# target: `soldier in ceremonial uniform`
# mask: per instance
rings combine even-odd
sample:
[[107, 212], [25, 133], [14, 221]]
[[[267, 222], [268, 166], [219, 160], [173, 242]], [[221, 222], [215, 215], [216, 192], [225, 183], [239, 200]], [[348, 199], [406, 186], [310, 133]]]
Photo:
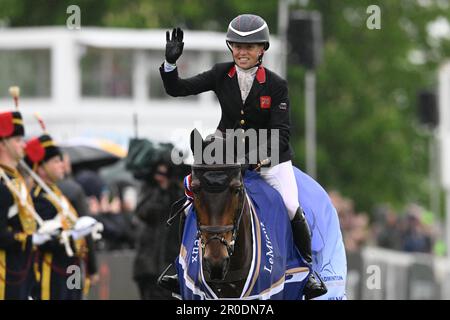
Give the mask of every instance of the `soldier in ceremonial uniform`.
[[60, 237], [54, 238], [38, 247], [38, 263], [36, 275], [39, 285], [36, 291], [36, 298], [44, 300], [76, 300], [82, 298], [82, 287], [87, 284], [81, 281], [85, 273], [82, 267], [82, 262], [87, 256], [87, 247], [84, 237], [90, 234], [96, 221], [90, 217], [79, 218], [76, 211], [55, 184], [64, 177], [64, 166], [60, 149], [48, 134], [44, 134], [39, 137], [29, 140], [26, 145], [26, 161], [44, 182], [46, 187], [38, 184], [32, 189], [31, 193], [36, 210], [44, 221], [54, 220], [60, 222], [63, 231]]
[[50, 237], [36, 234], [37, 224], [29, 209], [33, 207], [33, 203], [23, 177], [17, 169], [19, 162], [24, 157], [24, 126], [20, 112], [0, 112], [0, 300], [7, 299], [29, 299], [33, 281], [33, 244], [41, 244]]

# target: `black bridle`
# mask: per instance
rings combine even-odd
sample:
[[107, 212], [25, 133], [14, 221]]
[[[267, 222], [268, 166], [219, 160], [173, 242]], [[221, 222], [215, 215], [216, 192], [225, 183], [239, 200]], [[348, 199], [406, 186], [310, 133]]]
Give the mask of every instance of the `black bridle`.
[[[203, 251], [208, 243], [214, 240], [218, 240], [221, 244], [225, 246], [230, 257], [233, 255], [236, 241], [241, 220], [244, 212], [246, 201], [246, 194], [243, 183], [242, 174], [240, 174], [240, 182], [241, 184], [239, 192], [239, 205], [234, 215], [233, 224], [222, 226], [201, 225], [198, 218], [197, 221], [197, 239], [200, 239], [201, 247]], [[229, 183], [234, 176], [231, 175], [237, 170], [241, 171], [241, 165], [237, 164], [226, 164], [224, 165], [193, 165], [192, 169], [193, 172], [198, 170], [208, 172], [218, 172], [222, 173], [221, 178], [223, 178], [223, 174], [226, 174], [226, 179], [222, 179], [219, 183], [212, 183], [205, 178], [204, 175], [200, 175], [200, 187], [209, 192], [215, 193], [224, 191], [229, 185]], [[232, 236], [231, 241], [228, 242], [224, 237], [225, 233], [232, 232]], [[204, 242], [202, 235], [206, 234], [213, 235]]]
[[[239, 205], [236, 211], [234, 221], [232, 225], [220, 226], [216, 226], [200, 225], [199, 221], [197, 224], [198, 231], [197, 234], [197, 238], [200, 238], [201, 248], [204, 250], [207, 244], [213, 240], [217, 240], [226, 247], [228, 254], [230, 257], [233, 255], [241, 219], [244, 211], [246, 200], [244, 187], [240, 192]], [[229, 232], [232, 232], [232, 238], [230, 242], [225, 239], [223, 235]], [[208, 238], [206, 242], [203, 241], [202, 233], [211, 234], [213, 235]]]

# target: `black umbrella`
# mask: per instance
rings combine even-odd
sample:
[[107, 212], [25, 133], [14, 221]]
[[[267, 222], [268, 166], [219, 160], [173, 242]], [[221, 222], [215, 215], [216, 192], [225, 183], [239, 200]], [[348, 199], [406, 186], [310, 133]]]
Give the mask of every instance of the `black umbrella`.
[[121, 147], [121, 146], [106, 140], [78, 140], [73, 142], [64, 144], [64, 142], [61, 147], [62, 151], [68, 155], [71, 161], [74, 171], [81, 169], [87, 169], [96, 170], [102, 167], [110, 165], [115, 163], [126, 156], [126, 150]]

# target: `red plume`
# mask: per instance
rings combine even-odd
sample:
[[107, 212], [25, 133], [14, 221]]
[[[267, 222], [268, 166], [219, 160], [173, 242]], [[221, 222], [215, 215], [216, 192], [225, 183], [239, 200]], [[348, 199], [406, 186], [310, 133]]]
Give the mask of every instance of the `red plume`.
[[34, 163], [37, 163], [43, 160], [45, 156], [45, 150], [40, 141], [38, 138], [32, 138], [26, 145], [25, 150], [26, 154], [30, 160]]
[[38, 113], [36, 113], [34, 114], [40, 125], [43, 131], [43, 133], [47, 133], [46, 126], [42, 118]]
[[6, 137], [10, 136], [13, 133], [14, 129], [13, 118], [13, 114], [10, 112], [6, 112], [4, 113], [0, 113], [0, 138]]

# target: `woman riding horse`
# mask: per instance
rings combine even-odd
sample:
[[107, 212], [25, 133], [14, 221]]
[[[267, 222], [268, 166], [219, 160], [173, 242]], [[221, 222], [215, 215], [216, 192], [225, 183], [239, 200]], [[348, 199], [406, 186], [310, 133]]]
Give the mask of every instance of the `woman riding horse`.
[[[266, 23], [261, 17], [250, 14], [243, 14], [233, 19], [229, 25], [226, 38], [226, 43], [232, 54], [233, 62], [216, 64], [212, 69], [188, 79], [179, 78], [176, 62], [182, 53], [184, 44], [183, 39], [183, 31], [179, 28], [173, 29], [171, 38], [168, 30], [166, 37], [166, 43], [165, 61], [160, 68], [161, 76], [167, 93], [175, 97], [193, 95], [212, 90], [217, 96], [220, 103], [222, 114], [217, 131], [223, 134], [229, 129], [239, 129], [245, 131], [252, 129], [258, 130], [263, 129], [279, 133], [278, 148], [278, 154], [274, 156], [270, 154], [271, 150], [275, 150], [276, 146], [269, 144], [268, 149], [272, 161], [270, 169], [262, 171], [261, 175], [265, 181], [279, 192], [287, 209], [291, 223], [294, 242], [302, 257], [309, 267], [312, 267], [311, 238], [310, 231], [303, 211], [299, 204], [298, 197], [298, 191], [292, 164], [292, 149], [289, 142], [290, 134], [290, 112], [287, 85], [286, 81], [273, 72], [262, 66], [264, 52], [269, 48], [269, 29]], [[309, 299], [325, 294], [327, 289], [317, 273], [311, 273], [305, 288], [305, 296]], [[176, 284], [172, 279], [166, 277], [164, 280]], [[258, 134], [258, 144], [261, 138]], [[279, 159], [279, 163], [272, 160]]]

